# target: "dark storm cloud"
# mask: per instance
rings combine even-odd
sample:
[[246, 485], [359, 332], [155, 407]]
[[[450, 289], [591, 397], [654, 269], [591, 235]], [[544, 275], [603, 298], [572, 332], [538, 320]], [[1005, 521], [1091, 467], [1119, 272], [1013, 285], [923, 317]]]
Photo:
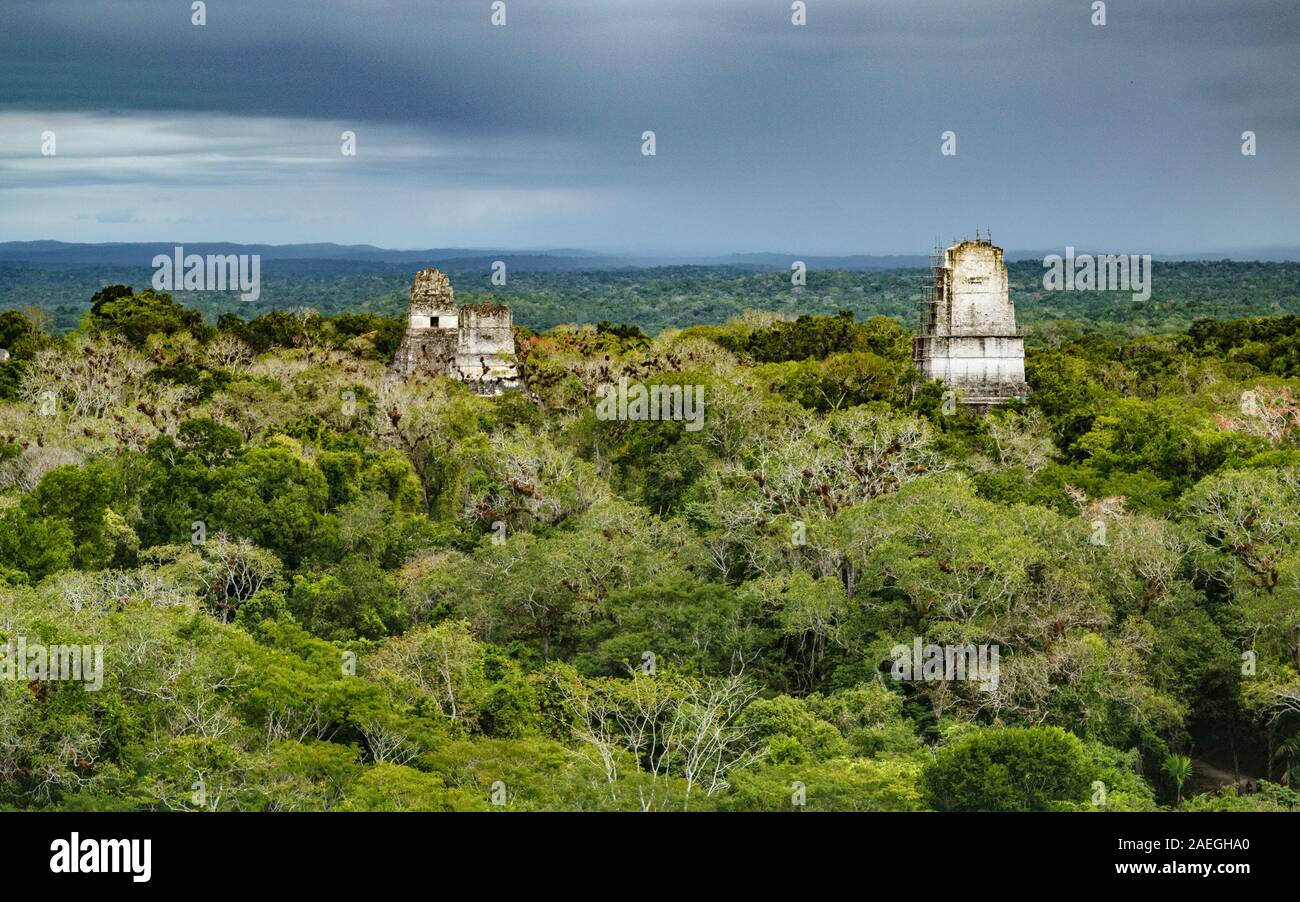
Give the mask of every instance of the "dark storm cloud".
[[[485, 0], [378, 0], [279, 4], [262, 0], [210, 0], [206, 28], [191, 27], [188, 3], [167, 0], [6, 0], [0, 50], [4, 106], [44, 110], [175, 110], [434, 124], [440, 127], [524, 132], [577, 129], [642, 109], [712, 106], [711, 87], [727, 100], [758, 99], [797, 78], [796, 90], [848, 100], [874, 85], [839, 81], [836, 77], [857, 72], [901, 76], [887, 85], [905, 99], [923, 98], [935, 86], [981, 88], [960, 80], [967, 72], [1002, 71], [1018, 60], [1049, 67], [1060, 51], [1083, 50], [1097, 65], [1087, 76], [1113, 86], [1123, 81], [1123, 62], [1147, 58], [1189, 77], [1186, 88], [1194, 90], [1198, 55], [1237, 51], [1241, 78], [1269, 75], [1275, 84], [1296, 86], [1300, 65], [1272, 67], [1271, 51], [1300, 47], [1300, 5], [1291, 0], [1133, 4], [1112, 2], [1107, 29], [1088, 29], [1088, 0], [973, 2], [961, 0], [883, 4], [811, 0], [811, 28], [793, 31], [784, 1], [509, 0], [510, 26], [491, 28]], [[1000, 80], [982, 85], [1014, 106], [1017, 92], [1032, 87]], [[924, 82], [908, 84], [902, 76], [928, 73]]]
[[[447, 209], [479, 216], [527, 242], [740, 250], [915, 251], [935, 235], [995, 223], [1005, 243], [1034, 247], [1106, 241], [1157, 251], [1300, 242], [1296, 210], [1300, 153], [1300, 5], [1293, 0], [1109, 2], [1105, 28], [1090, 25], [1091, 0], [923, 0], [863, 2], [808, 0], [808, 27], [791, 27], [789, 0], [507, 0], [508, 26], [491, 27], [488, 0], [323, 0], [319, 2], [208, 0], [206, 27], [193, 27], [185, 0], [5, 0], [0, 15], [0, 118], [39, 130], [41, 117], [91, 116], [117, 130], [124, 146], [114, 166], [80, 139], [68, 151], [96, 157], [49, 167], [25, 160], [22, 142], [0, 143], [0, 173], [11, 188], [120, 190], [132, 183], [242, 188], [283, 182], [315, 189], [300, 215], [284, 214], [284, 198], [246, 197], [278, 225], [263, 240], [331, 239], [325, 224], [344, 222], [343, 197], [372, 232], [351, 237], [398, 245], [424, 214], [391, 206], [405, 188], [412, 204], [457, 195]], [[355, 128], [362, 150], [350, 169], [337, 158], [338, 129]], [[153, 147], [153, 136], [168, 128], [211, 142], [185, 140], [166, 152]], [[1238, 136], [1246, 128], [1260, 131], [1260, 156], [1243, 161]], [[657, 131], [660, 155], [649, 164], [637, 151], [644, 129]], [[127, 225], [139, 231], [167, 219], [143, 205]], [[87, 198], [87, 210], [136, 208], [128, 198]], [[939, 135], [950, 128], [958, 134], [958, 157], [939, 157]], [[91, 135], [89, 120], [67, 124]]]

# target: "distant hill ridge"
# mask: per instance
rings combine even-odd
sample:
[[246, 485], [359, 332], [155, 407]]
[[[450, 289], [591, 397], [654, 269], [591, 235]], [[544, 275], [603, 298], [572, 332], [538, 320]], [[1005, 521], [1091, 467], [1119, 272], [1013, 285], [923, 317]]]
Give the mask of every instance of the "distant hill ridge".
[[[577, 249], [514, 250], [483, 248], [438, 248], [407, 250], [386, 249], [370, 245], [345, 245], [322, 243], [277, 245], [204, 242], [69, 243], [50, 240], [0, 242], [0, 262], [58, 265], [92, 264], [147, 267], [157, 254], [171, 255], [178, 244], [194, 254], [258, 254], [264, 261], [315, 260], [425, 265], [454, 264], [449, 268], [467, 268], [503, 259], [509, 267], [529, 271], [596, 270], [684, 265], [748, 267], [786, 271], [793, 260], [802, 260], [810, 269], [869, 270], [920, 268], [928, 265], [928, 255], [826, 255], [787, 253], [740, 253], [702, 256], [605, 254]], [[1241, 251], [1152, 256], [1157, 260], [1179, 260], [1300, 261], [1300, 248], [1275, 247]], [[1063, 247], [1038, 251], [1007, 251], [1007, 260], [1040, 260], [1047, 254], [1063, 252]], [[1124, 249], [1093, 250], [1078, 247], [1078, 253], [1114, 253]]]

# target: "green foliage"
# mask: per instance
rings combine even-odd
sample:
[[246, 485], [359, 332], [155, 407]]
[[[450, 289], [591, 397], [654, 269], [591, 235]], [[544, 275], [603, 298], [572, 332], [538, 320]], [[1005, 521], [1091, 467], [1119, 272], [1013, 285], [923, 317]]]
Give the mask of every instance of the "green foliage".
[[[564, 323], [612, 321], [637, 327], [652, 335], [663, 329], [729, 321], [752, 309], [830, 316], [849, 309], [862, 321], [879, 314], [913, 323], [916, 297], [927, 285], [928, 271], [922, 268], [855, 271], [809, 270], [805, 290], [792, 290], [787, 266], [689, 266], [602, 269], [511, 269], [509, 288], [492, 287], [487, 260], [448, 261], [446, 267], [461, 301], [495, 300], [510, 305], [517, 323], [542, 332]], [[1300, 313], [1300, 264], [1216, 261], [1155, 263], [1151, 300], [1133, 303], [1128, 293], [1043, 291], [1041, 260], [1009, 261], [1009, 282], [1020, 321], [1037, 326], [1051, 338], [1076, 335], [1081, 323], [1093, 324], [1111, 336], [1184, 332], [1199, 319]], [[337, 314], [399, 318], [404, 312], [411, 278], [410, 263], [279, 260], [262, 272], [260, 299], [241, 301], [238, 291], [187, 293], [210, 323], [225, 315], [252, 317], [293, 307], [311, 307], [327, 317]], [[0, 306], [18, 309], [34, 305], [48, 311], [58, 332], [76, 326], [91, 295], [103, 285], [120, 283], [147, 287], [153, 275], [148, 266], [0, 264]]]
[[[778, 322], [751, 332], [743, 343], [737, 343], [729, 349], [746, 354], [759, 362], [765, 363], [825, 358], [832, 355], [860, 350], [866, 343], [850, 311], [842, 311], [835, 316], [801, 316], [792, 322]], [[723, 346], [731, 344], [724, 340]]]
[[917, 787], [921, 766], [919, 758], [837, 758], [822, 762], [779, 763], [743, 771], [735, 777], [733, 790], [720, 800], [720, 808], [732, 811], [923, 811], [924, 803]]
[[[1128, 330], [1219, 303], [1199, 288], [1140, 310], [1124, 304], [1097, 328], [1056, 320], [1030, 332], [1030, 400], [984, 416], [944, 412], [942, 383], [922, 384], [910, 366], [910, 333], [893, 317], [912, 303], [904, 275], [812, 273], [806, 292], [792, 292], [783, 274], [686, 270], [673, 274], [587, 274], [562, 298], [548, 276], [528, 274], [507, 300], [534, 323], [599, 302], [625, 324], [518, 331], [527, 391], [482, 399], [452, 380], [384, 378], [404, 325], [381, 277], [370, 300], [335, 316], [251, 306], [209, 325], [165, 295], [112, 286], [96, 294], [80, 334], [58, 340], [35, 314], [0, 313], [0, 339], [12, 353], [0, 373], [0, 640], [103, 644], [109, 661], [100, 690], [57, 681], [1, 681], [0, 808], [83, 810], [1156, 810], [1294, 809], [1300, 728], [1300, 429], [1294, 316], [1199, 322], [1185, 334], [1128, 335]], [[596, 387], [620, 379], [704, 390], [704, 422], [604, 420], [596, 415]], [[995, 690], [984, 678], [895, 672], [895, 648], [922, 643], [1001, 648]], [[1249, 778], [1240, 791], [1198, 792], [1231, 754]], [[1056, 299], [1026, 299], [1024, 320], [1042, 323]], [[1223, 291], [1233, 267], [1192, 266]], [[778, 315], [757, 312], [708, 326], [764, 298]], [[641, 330], [679, 320], [690, 328], [652, 336]], [[861, 284], [882, 286], [868, 308]]]
[[922, 789], [928, 805], [942, 811], [1040, 811], [1057, 809], [1065, 803], [1077, 803], [1087, 799], [1096, 771], [1082, 743], [1074, 736], [1053, 726], [986, 730], [974, 733], [940, 749], [934, 761], [926, 766], [921, 777]]
[[1165, 758], [1162, 764], [1162, 771], [1165, 776], [1176, 789], [1176, 802], [1181, 804], [1183, 787], [1191, 776], [1193, 771], [1192, 761], [1189, 757], [1177, 754], [1171, 754]]
[[835, 354], [821, 361], [811, 360], [765, 365], [757, 368], [756, 373], [768, 383], [769, 391], [794, 400], [808, 408], [824, 411], [854, 406], [887, 399], [903, 374], [903, 368], [871, 352], [845, 352]]
[[102, 289], [92, 298], [90, 311], [87, 316], [87, 328], [94, 334], [119, 336], [135, 347], [143, 348], [148, 338], [156, 334], [168, 335], [185, 331], [202, 338], [206, 333], [201, 314], [173, 301], [170, 294], [156, 292], [151, 289], [136, 293], [127, 285], [112, 285]]
[[358, 638], [377, 639], [401, 629], [406, 623], [405, 613], [397, 600], [392, 577], [373, 563], [359, 556], [350, 556], [330, 571], [318, 575], [304, 574], [295, 577], [289, 606], [296, 618], [315, 634], [331, 639], [344, 641]]

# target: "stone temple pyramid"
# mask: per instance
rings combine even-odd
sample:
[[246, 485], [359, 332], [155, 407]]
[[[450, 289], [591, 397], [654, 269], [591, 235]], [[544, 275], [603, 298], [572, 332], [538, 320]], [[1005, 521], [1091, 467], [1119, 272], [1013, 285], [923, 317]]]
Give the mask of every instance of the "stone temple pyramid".
[[1007, 274], [1002, 249], [977, 235], [976, 239], [963, 241], [932, 258], [933, 287], [921, 304], [920, 331], [913, 344], [914, 363], [927, 380], [941, 380], [956, 390], [958, 402], [981, 413], [1013, 399], [1025, 397], [1030, 392], [1025, 380], [1023, 335], [1016, 326], [1014, 306], [1009, 295]]
[[449, 278], [435, 268], [429, 268], [416, 273], [411, 290], [407, 330], [393, 362], [392, 372], [403, 377], [422, 372], [454, 378], [469, 385], [479, 394], [494, 395], [519, 386], [511, 312], [505, 305], [492, 303], [474, 304], [457, 307]]

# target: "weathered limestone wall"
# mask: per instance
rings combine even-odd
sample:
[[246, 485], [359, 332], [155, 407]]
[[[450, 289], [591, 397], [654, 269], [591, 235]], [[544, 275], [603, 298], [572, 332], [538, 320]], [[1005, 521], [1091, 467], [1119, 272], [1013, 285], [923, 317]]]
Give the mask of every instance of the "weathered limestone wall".
[[945, 254], [945, 269], [949, 274], [949, 291], [951, 314], [949, 324], [950, 334], [969, 335], [1015, 334], [1016, 330], [1014, 308], [1010, 300], [1002, 249], [987, 243], [968, 241], [947, 250]]
[[467, 353], [498, 353], [507, 349], [512, 355], [514, 350], [511, 312], [503, 305], [468, 305], [460, 309], [459, 331], [461, 349]]
[[453, 290], [448, 277], [435, 269], [431, 268], [420, 271], [415, 275], [410, 295], [409, 316], [409, 327], [413, 329], [437, 327], [446, 328], [455, 328], [457, 313]]
[[404, 340], [403, 348], [410, 346], [411, 361], [402, 374], [409, 375], [416, 371], [421, 371], [439, 374], [448, 374], [454, 362], [457, 350], [456, 331], [435, 328], [413, 337], [408, 332], [408, 339]]
[[498, 304], [466, 305], [461, 308], [456, 366], [465, 380], [472, 381], [488, 377], [513, 380], [517, 378], [514, 356], [515, 352], [511, 313], [507, 307]]
[[934, 340], [932, 354], [928, 361], [930, 365], [929, 379], [941, 379], [949, 383], [1004, 383], [1015, 384], [1024, 382], [1024, 364], [1023, 339], [1007, 337], [987, 336], [983, 337], [957, 337]]

